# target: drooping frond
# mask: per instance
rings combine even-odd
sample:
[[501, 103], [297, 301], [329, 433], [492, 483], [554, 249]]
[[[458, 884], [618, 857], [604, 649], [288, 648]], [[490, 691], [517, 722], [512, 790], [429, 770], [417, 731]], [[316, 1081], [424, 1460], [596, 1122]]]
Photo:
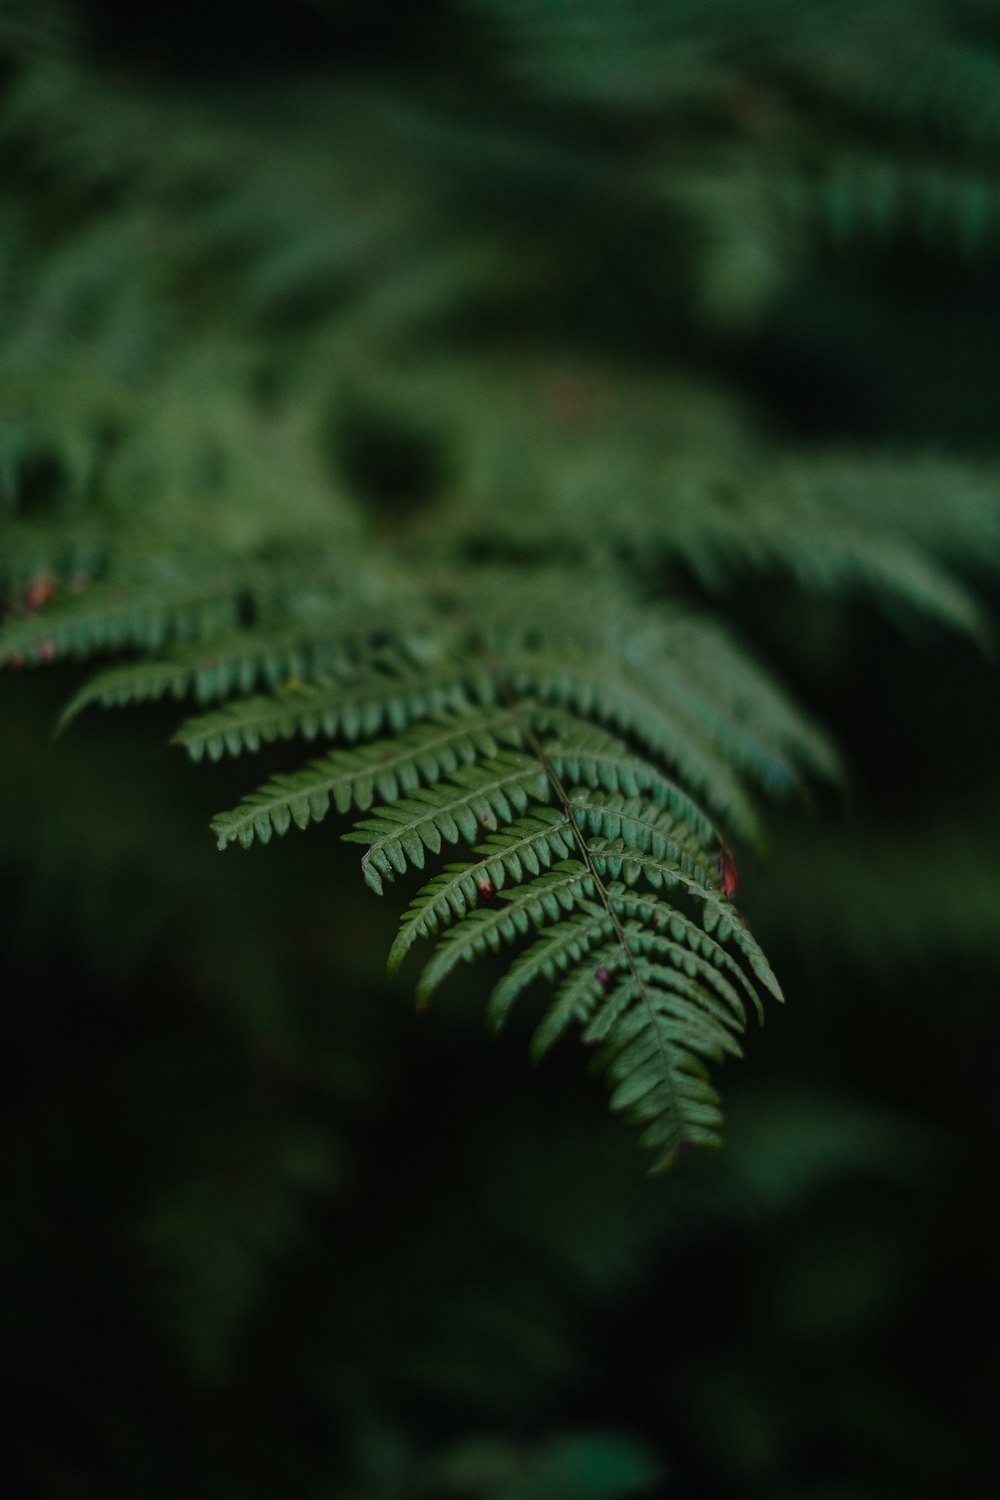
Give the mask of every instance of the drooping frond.
[[[194, 758], [252, 751], [273, 740], [328, 738], [339, 743], [301, 769], [277, 776], [212, 822], [219, 847], [263, 841], [338, 813], [363, 813], [344, 837], [365, 847], [361, 872], [377, 893], [412, 869], [426, 870], [449, 846], [457, 856], [413, 897], [388, 960], [394, 972], [419, 939], [435, 945], [416, 986], [420, 1005], [466, 961], [535, 939], [512, 959], [492, 998], [491, 1015], [498, 1024], [520, 992], [539, 979], [561, 986], [535, 1043], [538, 1055], [572, 1019], [592, 1036], [607, 1005], [606, 1072], [619, 1102], [627, 1098], [665, 1166], [683, 1142], [714, 1140], [715, 1096], [700, 1070], [733, 1050], [747, 1000], [760, 1013], [761, 992], [778, 993], [771, 971], [727, 899], [724, 831], [744, 833], [756, 825], [746, 779], [784, 788], [805, 770], [834, 770], [824, 743], [763, 674], [717, 631], [691, 616], [616, 608], [605, 621], [595, 609], [581, 632], [553, 602], [513, 610], [501, 574], [482, 571], [473, 614], [452, 589], [421, 613], [419, 629], [388, 612], [379, 630], [342, 600], [334, 613], [301, 618], [301, 598], [283, 612], [274, 593], [256, 623], [104, 669], [69, 704], [68, 720], [90, 702], [123, 703], [166, 697], [231, 698], [181, 726], [174, 739]], [[657, 1044], [647, 1055], [631, 1032], [640, 1009]], [[43, 632], [57, 607], [45, 602], [31, 618], [31, 629]], [[252, 691], [261, 680], [273, 686], [267, 696]]]
[[[994, 56], [974, 57], [938, 6], [919, 4], [919, 34], [936, 42], [941, 71], [913, 66], [913, 46], [883, 58], [895, 8], [710, 1], [691, 8], [612, 0], [454, 0], [474, 74], [465, 102], [425, 82], [390, 96], [366, 74], [335, 92], [298, 80], [276, 99], [266, 134], [223, 98], [143, 89], [81, 60], [23, 6], [0, 40], [12, 64], [0, 105], [0, 144], [10, 162], [0, 300], [7, 331], [0, 357], [0, 666], [106, 657], [65, 709], [64, 726], [87, 708], [177, 699], [196, 705], [173, 739], [195, 761], [287, 745], [288, 764], [211, 822], [219, 848], [253, 845], [341, 814], [369, 886], [379, 893], [419, 872], [389, 958], [393, 970], [426, 941], [420, 1000], [482, 953], [509, 960], [490, 1003], [496, 1021], [532, 983], [555, 988], [535, 1036], [537, 1056], [572, 1025], [597, 1047], [617, 1107], [637, 1120], [663, 1163], [686, 1141], [714, 1141], [720, 1115], [706, 1066], [734, 1053], [744, 1011], [779, 993], [768, 964], [731, 903], [738, 880], [727, 840], [759, 843], [758, 793], [790, 798], [841, 773], [827, 738], [708, 606], [746, 576], [806, 594], [861, 591], [983, 638], [988, 630], [968, 577], [1000, 561], [997, 465], [888, 442], [782, 439], [771, 393], [738, 388], [745, 338], [793, 311], [827, 257], [916, 243], [924, 255], [991, 254], [996, 238]], [[924, 108], [929, 128], [900, 152], [892, 121]], [[701, 338], [712, 355], [694, 373], [681, 351]]]
[[[497, 984], [489, 1006], [494, 1025], [502, 1024], [516, 998], [539, 979], [552, 983], [563, 976], [549, 1013], [539, 1028], [532, 1051], [538, 1059], [572, 1022], [582, 1027], [585, 1041], [603, 1043], [599, 1064], [613, 1088], [612, 1107], [626, 1110], [629, 1121], [643, 1126], [643, 1141], [657, 1152], [657, 1166], [670, 1166], [683, 1144], [717, 1144], [720, 1116], [717, 1096], [706, 1075], [704, 1063], [740, 1052], [735, 1037], [745, 1024], [744, 996], [761, 1012], [761, 987], [778, 999], [782, 996], [769, 967], [749, 935], [737, 942], [740, 920], [715, 892], [687, 883], [706, 902], [701, 923], [659, 898], [644, 896], [615, 879], [605, 884], [589, 860], [563, 859], [529, 885], [489, 894], [490, 906], [470, 909], [471, 891], [451, 905], [442, 884], [427, 891], [417, 911], [434, 910], [434, 925], [463, 912], [441, 939], [418, 984], [418, 1001], [423, 1004], [457, 966], [517, 941], [534, 925], [541, 934]], [[751, 966], [749, 973], [726, 947], [732, 941]], [[456, 873], [445, 878], [458, 890]]]
[[[623, 1014], [608, 1032], [595, 1062], [611, 1088], [610, 1108], [624, 1113], [626, 1122], [641, 1129], [640, 1145], [656, 1153], [655, 1163], [662, 1170], [672, 1165], [685, 1147], [717, 1145], [722, 1118], [716, 1092], [708, 1081], [706, 1062], [721, 1062], [727, 1053], [741, 1055], [731, 1033], [700, 1000], [680, 993], [671, 982], [673, 971], [637, 958], [619, 982], [619, 993], [612, 998]], [[583, 1034], [586, 1041], [601, 1040], [592, 1023]]]

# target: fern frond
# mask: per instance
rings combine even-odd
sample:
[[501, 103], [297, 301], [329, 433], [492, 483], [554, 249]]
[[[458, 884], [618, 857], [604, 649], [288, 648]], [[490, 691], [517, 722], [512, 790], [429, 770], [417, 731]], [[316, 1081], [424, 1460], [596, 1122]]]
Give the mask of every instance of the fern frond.
[[[585, 1028], [584, 1041], [605, 1043], [599, 1063], [613, 1089], [612, 1106], [643, 1127], [643, 1142], [658, 1149], [657, 1167], [669, 1166], [683, 1143], [716, 1144], [721, 1117], [717, 1097], [704, 1072], [704, 1061], [740, 1054], [734, 1034], [744, 1029], [746, 999], [762, 1014], [760, 986], [780, 1000], [782, 993], [761, 951], [718, 895], [675, 871], [655, 870], [655, 879], [671, 878], [703, 903], [700, 923], [666, 901], [634, 891], [617, 879], [604, 883], [600, 854], [587, 853], [587, 863], [565, 860], [545, 877], [546, 906], [531, 902], [532, 886], [511, 893], [512, 909], [470, 911], [446, 933], [420, 979], [419, 993], [422, 1004], [456, 965], [517, 939], [531, 922], [543, 928], [535, 942], [511, 963], [491, 995], [488, 1012], [495, 1027], [503, 1024], [518, 995], [537, 981], [563, 979], [531, 1046], [537, 1061], [573, 1022]], [[746, 960], [749, 972], [731, 955], [729, 941]], [[616, 861], [602, 861], [610, 874]]]
[[611, 1088], [610, 1109], [623, 1112], [627, 1123], [642, 1128], [639, 1145], [656, 1153], [653, 1171], [669, 1169], [685, 1146], [719, 1146], [722, 1116], [717, 1093], [708, 1080], [704, 1060], [720, 1062], [727, 1053], [740, 1054], [729, 1032], [697, 1004], [660, 983], [659, 968], [638, 961], [630, 975], [622, 980], [620, 1003], [627, 1008], [594, 1063]]
[[[299, 771], [274, 778], [212, 824], [220, 848], [261, 842], [339, 811], [370, 811], [343, 838], [367, 846], [361, 870], [375, 892], [411, 868], [421, 869], [447, 845], [469, 845], [469, 855], [434, 875], [411, 902], [389, 956], [394, 971], [419, 937], [437, 939], [416, 986], [421, 1007], [458, 965], [516, 943], [536, 929], [538, 937], [512, 961], [490, 997], [489, 1015], [500, 1026], [516, 998], [538, 979], [560, 984], [554, 1005], [537, 1030], [532, 1052], [539, 1057], [572, 1020], [603, 1045], [615, 1103], [640, 1120], [664, 1162], [682, 1140], [714, 1140], [717, 1100], [699, 1068], [734, 1051], [748, 1001], [761, 1013], [761, 990], [781, 995], [766, 960], [718, 888], [721, 835], [696, 794], [732, 828], [752, 828], [754, 815], [734, 766], [776, 783], [797, 761], [830, 770], [823, 749], [762, 673], [738, 680], [742, 658], [724, 639], [680, 619], [642, 631], [625, 610], [620, 621], [625, 647], [621, 660], [567, 643], [555, 617], [545, 637], [506, 650], [458, 640], [450, 613], [414, 633], [405, 624], [385, 632], [329, 630], [320, 624], [290, 622], [230, 633], [99, 674], [70, 705], [70, 717], [87, 703], [248, 690], [260, 679], [285, 683], [268, 696], [245, 696], [183, 724], [175, 738], [195, 758], [252, 750], [270, 740], [325, 736], [366, 743], [336, 748]], [[622, 1037], [640, 1006], [647, 1029]]]
[[530, 755], [508, 750], [477, 765], [458, 769], [449, 780], [432, 788], [419, 788], [411, 798], [380, 807], [376, 817], [363, 821], [344, 839], [370, 845], [361, 863], [365, 880], [380, 895], [385, 881], [405, 872], [408, 867], [424, 868], [426, 851], [439, 854], [443, 842], [455, 844], [463, 840], [471, 844], [481, 830], [494, 831], [499, 823], [510, 823], [516, 813], [524, 813], [530, 800], [548, 801], [553, 792], [544, 767]]
[[674, 769], [727, 822], [745, 836], [756, 837], [758, 823], [749, 800], [725, 760], [718, 755], [701, 725], [688, 721], [670, 700], [657, 697], [621, 663], [597, 658], [574, 662], [572, 654], [526, 652], [499, 659], [501, 669], [515, 694], [569, 710], [583, 717], [590, 716], [636, 738], [645, 748]]
[[836, 783], [843, 772], [827, 738], [796, 708], [771, 676], [719, 629], [705, 619], [679, 617], [662, 624], [654, 619], [644, 632], [641, 661], [644, 677], [672, 702], [680, 704], [708, 735], [717, 752], [768, 791], [781, 793], [796, 785], [802, 771]]
[[[629, 969], [638, 970], [655, 980], [658, 987], [674, 992], [698, 1007], [730, 1034], [734, 1046], [739, 1047], [731, 1033], [742, 1034], [746, 1023], [745, 1009], [713, 988], [689, 977], [675, 966], [655, 962], [642, 952], [642, 939], [635, 937], [633, 956], [625, 966], [616, 965], [622, 975]], [[607, 1003], [595, 1011], [587, 1020], [584, 1032], [584, 1041], [589, 1044], [602, 1043], [613, 1033], [628, 1008], [629, 1000], [627, 992], [618, 987], [610, 988]], [[627, 925], [626, 931], [640, 931]]]
[[[510, 961], [489, 1003], [496, 1022], [536, 979], [557, 990], [536, 1035], [536, 1055], [573, 1023], [602, 1048], [616, 1104], [658, 1130], [660, 1155], [716, 1130], [717, 1108], [702, 1066], [733, 1052], [744, 1017], [779, 990], [766, 960], [727, 897], [734, 884], [724, 837], [757, 837], [756, 789], [781, 795], [839, 770], [827, 743], [734, 637], [688, 607], [689, 588], [747, 569], [788, 571], [811, 587], [863, 583], [967, 627], [979, 617], [956, 572], [997, 532], [988, 467], [965, 473], [953, 527], [947, 469], [840, 453], [788, 455], [727, 384], [650, 362], [640, 345], [602, 358], [607, 328], [588, 322], [580, 342], [459, 358], [430, 322], [465, 298], [488, 319], [558, 305], [566, 249], [579, 256], [581, 284], [597, 285], [619, 237], [622, 285], [646, 286], [667, 230], [709, 249], [682, 268], [679, 301], [711, 320], [749, 264], [754, 309], [797, 284], [803, 244], [783, 182], [807, 177], [821, 200], [839, 146], [809, 119], [812, 98], [784, 98], [785, 145], [739, 123], [790, 76], [835, 96], [845, 81], [816, 74], [814, 10], [780, 0], [789, 38], [729, 0], [684, 10], [587, 0], [580, 18], [552, 0], [468, 0], [466, 8], [510, 43], [489, 68], [532, 72], [545, 92], [639, 118], [690, 126], [691, 152], [628, 154], [601, 132], [540, 128], [532, 117], [494, 126], [453, 100], [397, 101], [362, 83], [339, 103], [303, 95], [301, 113], [263, 138], [224, 104], [145, 98], [108, 84], [108, 105], [92, 102], [88, 70], [31, 63], [3, 99], [0, 138], [45, 165], [44, 214], [9, 214], [12, 252], [0, 296], [11, 329], [0, 406], [0, 488], [12, 544], [0, 567], [10, 618], [0, 632], [0, 660], [130, 651], [83, 686], [64, 714], [66, 724], [89, 705], [190, 698], [201, 704], [174, 737], [194, 760], [242, 754], [274, 742], [331, 740], [212, 820], [219, 848], [251, 845], [344, 813], [372, 889], [423, 869], [388, 959], [395, 971], [419, 938], [429, 940], [420, 1003], [465, 960], [501, 950]], [[36, 556], [59, 576], [86, 543], [88, 588], [29, 614]], [[732, 29], [766, 65], [747, 106], [721, 35]], [[563, 204], [524, 256], [527, 199]], [[352, 144], [362, 132], [374, 169], [360, 185]], [[53, 499], [36, 504], [39, 459], [51, 467]], [[677, 314], [649, 288], [641, 319]], [[474, 206], [468, 185], [481, 179], [504, 187]], [[926, 523], [923, 481], [945, 496]], [[612, 239], [579, 233], [602, 218]], [[455, 204], [474, 209], [455, 236]]]
[[[364, 666], [392, 665], [384, 648], [375, 648], [373, 641], [394, 640], [396, 665], [402, 672], [427, 663], [426, 610], [418, 601], [392, 599], [369, 602], [362, 593], [345, 598], [326, 577], [312, 578], [297, 567], [285, 571], [277, 565], [257, 578], [249, 567], [236, 574], [231, 588], [247, 598], [257, 619], [253, 625], [200, 639], [196, 645], [179, 645], [153, 658], [111, 667], [91, 679], [68, 705], [59, 721], [62, 728], [93, 702], [108, 707], [156, 700], [169, 696], [179, 699], [191, 696], [203, 704], [235, 692], [247, 694], [262, 682], [275, 690], [287, 683], [334, 674], [358, 677]], [[439, 657], [441, 646], [436, 640], [430, 655]]]
[[[619, 849], [627, 883], [633, 883], [631, 875], [641, 870], [646, 874], [659, 869], [666, 880], [668, 870], [676, 883], [689, 885], [700, 892], [718, 879], [718, 852], [721, 846], [718, 834], [711, 843], [702, 842], [668, 812], [642, 798], [624, 798], [616, 794], [584, 793], [578, 788], [569, 793], [570, 807], [577, 827], [583, 832], [588, 850], [610, 864], [616, 856], [610, 851]], [[596, 839], [586, 837], [588, 829], [599, 834]]]
[[[664, 949], [660, 935], [649, 935], [640, 922], [628, 921], [610, 945], [587, 955], [573, 968], [563, 961], [565, 930], [557, 936], [556, 963], [569, 970], [531, 1044], [536, 1062], [571, 1025], [581, 1026], [585, 1044], [602, 1044], [594, 1065], [612, 1089], [611, 1109], [624, 1111], [628, 1124], [644, 1128], [639, 1144], [658, 1153], [652, 1171], [667, 1169], [685, 1145], [714, 1146], [720, 1142], [721, 1112], [717, 1093], [708, 1080], [704, 1064], [742, 1053], [736, 1038], [746, 1021], [737, 995], [710, 963], [687, 962], [688, 973], [678, 965], [673, 953], [667, 966], [648, 956]], [[537, 958], [550, 964], [553, 946], [540, 941]], [[531, 962], [519, 976], [519, 990], [538, 972]], [[508, 1008], [511, 999], [509, 986], [497, 1004]]]
[[450, 864], [417, 893], [401, 921], [400, 929], [390, 951], [387, 964], [390, 975], [395, 975], [414, 942], [433, 935], [454, 920], [465, 916], [482, 900], [489, 900], [510, 881], [521, 882], [526, 874], [535, 878], [543, 868], [568, 857], [576, 846], [569, 815], [552, 808], [540, 807], [495, 833], [473, 850], [482, 858], [471, 864]]
[[[615, 882], [602, 890], [603, 913], [593, 903], [587, 907], [586, 918], [579, 921], [582, 942], [578, 953], [568, 942], [575, 924], [570, 922], [561, 923], [556, 945], [550, 944], [548, 932], [516, 959], [490, 995], [489, 1014], [494, 1027], [502, 1026], [517, 996], [539, 979], [552, 980], [557, 970], [565, 969], [587, 951], [604, 927], [595, 927], [589, 919], [596, 910], [607, 922], [607, 932], [615, 934], [612, 969], [629, 964], [634, 953], [654, 953], [670, 961], [670, 968], [714, 992], [741, 1025], [745, 1014], [743, 995], [749, 999], [760, 1017], [760, 996], [756, 986], [721, 943], [708, 939], [703, 928], [666, 903], [653, 903]], [[559, 1027], [551, 1020], [544, 1031], [547, 1047], [559, 1033]], [[462, 942], [460, 927], [448, 935], [451, 942]], [[466, 955], [470, 962], [481, 950], [472, 948]], [[781, 997], [775, 983], [776, 998]]]
[[835, 536], [824, 529], [801, 539], [806, 543], [793, 549], [778, 543], [774, 553], [802, 584], [831, 588], [847, 580], [877, 597], [901, 599], [910, 607], [950, 628], [985, 643], [990, 639], [991, 624], [981, 602], [947, 570], [918, 549], [892, 538]]
[[[628, 1122], [644, 1127], [641, 1144], [658, 1152], [653, 1170], [669, 1168], [684, 1145], [718, 1145], [722, 1118], [717, 1095], [707, 1078], [704, 1062], [741, 1054], [736, 1038], [746, 1023], [738, 993], [712, 963], [667, 947], [667, 965], [650, 956], [664, 951], [664, 940], [633, 918], [622, 925], [611, 942], [593, 952], [593, 937], [614, 931], [613, 923], [568, 922], [543, 937], [516, 963], [494, 991], [492, 1013], [501, 1020], [518, 994], [541, 974], [551, 980], [554, 969], [567, 971], [532, 1042], [532, 1056], [537, 1062], [574, 1023], [581, 1028], [585, 1044], [603, 1043], [595, 1064], [612, 1088], [611, 1108], [625, 1111]], [[579, 926], [581, 941], [574, 942]]]
[[[775, 1000], [783, 1000], [781, 989], [756, 944], [746, 950], [751, 970], [750, 974], [735, 960], [725, 945], [730, 939], [739, 947], [736, 935], [741, 926], [738, 920], [727, 929], [717, 926], [713, 937], [703, 923], [698, 923], [671, 904], [642, 892], [637, 892], [615, 882], [607, 887], [607, 904], [623, 922], [638, 922], [642, 924], [642, 945], [655, 946], [666, 936], [673, 949], [685, 945], [689, 951], [683, 955], [680, 967], [692, 977], [691, 959], [698, 971], [707, 974], [718, 988], [720, 978], [740, 988], [762, 1018], [763, 1008], [759, 986], [763, 986]], [[732, 992], [726, 985], [722, 987], [726, 996]], [[709, 966], [702, 971], [701, 964]]]
[[[489, 900], [508, 883], [533, 875], [579, 848], [578, 838], [587, 828], [579, 793], [571, 794], [568, 810], [539, 807], [495, 834], [472, 851], [481, 857], [476, 863], [449, 865], [443, 874], [433, 877], [412, 900], [389, 956], [389, 973], [395, 973], [416, 939], [429, 937], [475, 908], [480, 900]], [[584, 845], [600, 875], [608, 873], [631, 884], [642, 874], [654, 885], [677, 885], [705, 900], [707, 930], [710, 922], [730, 924], [734, 914], [709, 885], [717, 873], [713, 859], [687, 828], [675, 822], [671, 814], [640, 800], [608, 797], [608, 804], [596, 799], [591, 820], [593, 827], [631, 828], [631, 839], [588, 839]]]
[[[546, 921], [555, 922], [560, 912], [579, 905], [584, 919], [560, 923], [548, 928], [535, 948], [545, 945], [546, 955], [538, 960], [532, 975], [548, 974], [578, 958], [611, 924], [611, 917], [592, 900], [597, 888], [591, 874], [579, 860], [562, 860], [528, 886], [512, 889], [494, 910], [473, 910], [445, 933], [423, 971], [417, 985], [417, 1004], [425, 1006], [437, 988], [461, 962], [469, 963], [512, 942]], [[498, 1002], [491, 1000], [490, 1013], [495, 1026], [504, 1014]], [[509, 981], [519, 960], [507, 971]]]
[[[716, 589], [733, 566], [742, 570], [779, 569], [808, 588], [826, 591], [863, 590], [884, 603], [900, 604], [982, 641], [989, 633], [983, 607], [953, 569], [953, 562], [973, 563], [1000, 558], [1000, 514], [995, 473], [989, 465], [948, 463], [930, 454], [913, 457], [843, 451], [768, 455], [715, 482], [724, 504], [705, 486], [697, 484], [671, 538], [661, 537], [658, 544], [685, 557], [708, 586]], [[634, 541], [658, 545], [646, 522], [636, 515]]]
[[[587, 845], [594, 867], [602, 877], [634, 886], [641, 877], [656, 889], [678, 887], [701, 903], [703, 933], [714, 936], [720, 944], [732, 940], [765, 988], [778, 1000], [783, 998], [776, 978], [762, 950], [731, 904], [707, 884], [701, 884], [676, 865], [652, 854], [639, 851], [620, 838], [613, 841], [594, 840]], [[759, 1020], [763, 1020], [763, 1010], [757, 995], [753, 994]]]
[[289, 685], [270, 697], [259, 696], [243, 700], [185, 722], [172, 741], [186, 749], [192, 760], [219, 759], [225, 754], [237, 755], [278, 739], [332, 737], [339, 734], [351, 741], [376, 734], [384, 726], [397, 731], [434, 712], [460, 712], [494, 701], [490, 682], [468, 665], [445, 664], [420, 673], [393, 671], [388, 666], [364, 673], [359, 677]]
[[[582, 916], [547, 927], [537, 940], [511, 963], [502, 979], [495, 985], [489, 999], [488, 1016], [494, 1030], [501, 1030], [515, 1001], [523, 991], [541, 979], [551, 982], [584, 958], [596, 977], [601, 966], [588, 957], [594, 944], [616, 933], [612, 913], [593, 903]], [[621, 951], [621, 943], [617, 935], [606, 951], [616, 957]], [[474, 950], [465, 955], [469, 961], [477, 955]]]
[[[625, 997], [619, 988], [609, 993], [612, 977], [625, 972], [630, 962], [627, 951], [616, 936], [613, 943], [588, 955], [586, 962], [569, 971], [557, 988], [548, 1009], [535, 1031], [531, 1044], [531, 1059], [537, 1065], [573, 1024], [579, 1028], [587, 1042], [597, 1042], [607, 1035], [621, 1013]], [[745, 1012], [735, 992], [725, 997], [682, 972], [675, 964], [657, 966], [658, 982], [690, 1000], [718, 1018], [724, 1026], [741, 1032], [745, 1024]]]
[[[985, 637], [984, 610], [957, 568], [1000, 558], [1000, 517], [995, 466], [981, 459], [944, 457], [940, 452], [846, 446], [792, 450], [753, 438], [740, 411], [719, 401], [717, 392], [698, 391], [705, 427], [693, 427], [674, 393], [617, 372], [585, 371], [576, 378], [585, 399], [600, 403], [600, 415], [568, 439], [541, 399], [514, 405], [501, 375], [480, 370], [453, 382], [454, 403], [470, 407], [470, 424], [485, 407], [501, 431], [490, 436], [499, 449], [516, 448], [524, 493], [509, 495], [510, 478], [502, 468], [482, 473], [453, 522], [473, 539], [492, 534], [520, 546], [528, 536], [539, 555], [558, 555], [568, 536], [580, 536], [581, 555], [590, 543], [606, 575], [609, 547], [647, 569], [651, 558], [683, 564], [716, 593], [747, 573], [777, 572], [813, 589], [842, 594], [862, 590], [898, 614], [899, 604], [976, 638]], [[612, 595], [607, 577], [591, 582], [577, 621], [562, 613], [568, 644], [593, 634], [600, 657], [614, 638], [626, 656], [629, 631], [600, 616], [600, 601]], [[642, 630], [659, 636], [670, 669], [683, 668], [683, 656], [670, 643], [690, 629], [683, 619], [651, 627], [649, 604]], [[522, 615], [547, 627], [544, 612], [533, 597]], [[664, 431], [663, 403], [670, 405], [681, 432]], [[545, 391], [546, 371], [537, 371], [535, 388]], [[535, 497], [543, 491], [550, 499], [542, 508]], [[552, 641], [560, 655], [567, 641]]]
[[714, 849], [717, 845], [718, 834], [711, 843], [699, 844], [691, 840], [685, 825], [678, 823], [671, 811], [649, 801], [643, 796], [631, 797], [580, 788], [569, 792], [570, 809], [576, 824], [586, 834], [595, 835], [602, 841], [601, 848], [620, 840], [624, 848], [632, 852], [648, 854], [683, 871], [699, 872], [709, 880], [714, 873]]
[[154, 651], [175, 640], [206, 635], [234, 626], [238, 613], [237, 581], [232, 577], [200, 578], [183, 574], [174, 579], [141, 587], [107, 582], [89, 584], [78, 596], [58, 599], [35, 614], [9, 620], [0, 627], [0, 665], [21, 657], [29, 661], [46, 661], [65, 656], [85, 657], [100, 651], [133, 647]]
[[[562, 731], [559, 739], [546, 739], [544, 746], [546, 757], [556, 773], [565, 784], [577, 784], [630, 797], [639, 796], [666, 810], [689, 829], [694, 839], [709, 847], [718, 841], [718, 831], [704, 812], [680, 786], [662, 773], [653, 763], [631, 754], [625, 742], [567, 716], [553, 725]], [[553, 722], [546, 716], [539, 716], [540, 725], [547, 727]]]
[[209, 637], [194, 647], [178, 648], [161, 657], [111, 667], [91, 678], [63, 710], [58, 727], [65, 728], [89, 706], [119, 707], [131, 704], [192, 696], [200, 703], [222, 698], [234, 691], [248, 693], [262, 681], [276, 689], [290, 678], [300, 678], [332, 664], [300, 626], [283, 632], [269, 632], [262, 638], [258, 631], [235, 632], [222, 637]]
[[449, 718], [441, 715], [385, 741], [374, 742], [352, 751], [335, 750], [296, 773], [278, 776], [242, 801], [235, 810], [218, 814], [211, 823], [220, 850], [237, 841], [246, 848], [256, 839], [265, 844], [273, 834], [283, 835], [293, 823], [301, 829], [326, 817], [332, 804], [342, 814], [355, 807], [363, 811], [371, 807], [376, 794], [386, 802], [394, 802], [405, 792], [413, 792], [420, 784], [437, 782], [466, 766], [497, 756], [501, 744], [518, 743], [521, 738], [510, 710], [492, 710]]

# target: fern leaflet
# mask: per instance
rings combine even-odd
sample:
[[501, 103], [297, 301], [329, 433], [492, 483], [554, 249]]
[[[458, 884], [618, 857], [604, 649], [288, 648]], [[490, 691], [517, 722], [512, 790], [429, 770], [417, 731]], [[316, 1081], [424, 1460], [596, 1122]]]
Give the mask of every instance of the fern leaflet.
[[332, 804], [342, 815], [353, 806], [363, 811], [371, 807], [376, 793], [387, 802], [395, 802], [405, 792], [413, 792], [422, 782], [432, 783], [483, 757], [497, 756], [501, 744], [520, 739], [510, 712], [493, 710], [451, 718], [439, 714], [390, 740], [375, 742], [353, 751], [336, 750], [297, 773], [279, 776], [248, 797], [232, 812], [218, 814], [211, 824], [221, 850], [234, 841], [247, 847], [256, 839], [266, 844], [273, 833], [283, 835], [293, 823], [301, 829], [326, 817]]

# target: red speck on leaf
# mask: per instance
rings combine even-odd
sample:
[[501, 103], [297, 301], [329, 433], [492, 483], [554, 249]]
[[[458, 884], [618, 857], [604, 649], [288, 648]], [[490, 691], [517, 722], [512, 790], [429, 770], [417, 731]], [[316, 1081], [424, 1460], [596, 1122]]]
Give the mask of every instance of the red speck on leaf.
[[595, 972], [594, 976], [597, 981], [603, 988], [607, 988], [611, 978], [609, 970], [604, 967], [599, 967]]
[[482, 900], [486, 901], [490, 901], [494, 894], [494, 887], [491, 881], [486, 877], [477, 882], [477, 889]]
[[717, 862], [719, 873], [719, 887], [723, 895], [730, 900], [734, 898], [740, 887], [740, 879], [736, 862], [727, 844], [722, 840], [720, 852], [717, 857]]
[[41, 661], [47, 662], [54, 659], [56, 652], [55, 643], [51, 640], [47, 639], [40, 642], [36, 648], [36, 654]]
[[23, 607], [26, 612], [32, 613], [40, 609], [52, 599], [57, 589], [57, 581], [53, 576], [44, 574], [36, 577], [26, 587], [23, 597]]

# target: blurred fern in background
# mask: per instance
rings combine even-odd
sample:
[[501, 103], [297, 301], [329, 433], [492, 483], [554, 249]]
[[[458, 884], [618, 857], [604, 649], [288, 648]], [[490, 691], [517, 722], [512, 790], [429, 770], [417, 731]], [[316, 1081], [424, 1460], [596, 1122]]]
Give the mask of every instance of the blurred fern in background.
[[[792, 1500], [994, 1493], [995, 1302], [982, 1226], [995, 1147], [997, 722], [994, 647], [1000, 536], [993, 283], [1000, 244], [1000, 9], [994, 3], [443, 0], [402, 11], [352, 0], [213, 6], [3, 0], [0, 10], [0, 606], [2, 967], [8, 1024], [4, 1459], [13, 1495], [400, 1500], [756, 1496]], [[596, 1063], [656, 1154], [641, 1158], [563, 1049], [525, 1069], [572, 1022], [601, 1047]], [[778, 973], [788, 998], [742, 1068], [717, 1068]], [[383, 969], [424, 952], [418, 1016]], [[718, 1082], [727, 1096], [725, 1152], [686, 1156], [667, 1179], [644, 1174], [719, 1136]], [[511, 1036], [482, 1041], [483, 985]], [[539, 977], [557, 985], [548, 1012], [523, 988]]]

